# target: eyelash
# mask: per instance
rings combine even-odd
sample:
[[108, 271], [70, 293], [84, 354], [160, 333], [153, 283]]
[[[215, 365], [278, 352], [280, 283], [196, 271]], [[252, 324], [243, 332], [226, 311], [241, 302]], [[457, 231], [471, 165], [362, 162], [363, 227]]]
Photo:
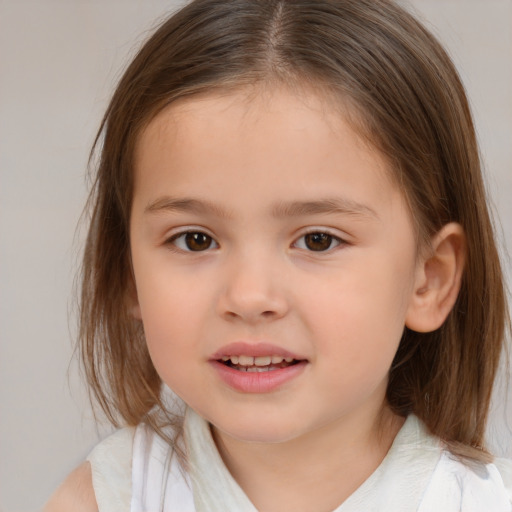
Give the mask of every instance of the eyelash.
[[[173, 246], [178, 250], [185, 252], [203, 252], [211, 248], [212, 243], [216, 246], [213, 248], [218, 248], [219, 246], [217, 242], [211, 236], [204, 232], [199, 230], [189, 230], [187, 231], [178, 233], [174, 235], [166, 241], [166, 244]], [[199, 235], [204, 238], [208, 239], [208, 246], [203, 249], [195, 250], [191, 249], [187, 244], [187, 236], [195, 236]], [[181, 239], [183, 240], [184, 247], [180, 247], [177, 242]]]
[[[347, 244], [344, 240], [339, 237], [334, 235], [328, 231], [324, 230], [313, 230], [304, 234], [295, 241], [293, 245], [301, 249], [305, 250], [309, 252], [319, 252], [326, 253], [331, 251], [342, 245]], [[316, 251], [306, 246], [304, 247], [298, 247], [298, 242], [303, 239], [305, 240], [309, 237], [315, 236], [320, 235], [329, 241], [329, 245], [326, 249], [318, 250]], [[335, 242], [334, 246], [331, 245]]]
[[[175, 249], [184, 252], [204, 252], [211, 249], [218, 249], [219, 245], [212, 236], [200, 230], [189, 230], [175, 234], [166, 241], [166, 245], [174, 246]], [[299, 237], [291, 246], [310, 252], [317, 252], [326, 253], [331, 251], [342, 245], [347, 245], [346, 241], [336, 236], [325, 230], [312, 230]], [[328, 248], [316, 250], [309, 248], [306, 241], [301, 248], [298, 242], [303, 239], [305, 240], [309, 237], [319, 236], [328, 242]], [[190, 248], [190, 242], [198, 241], [198, 235], [204, 239], [199, 241], [200, 245], [202, 241], [206, 246], [195, 250]], [[182, 247], [178, 243], [182, 238]], [[195, 238], [186, 239], [190, 236]], [[322, 240], [318, 240], [315, 242], [322, 242]], [[314, 241], [309, 239], [309, 242]]]

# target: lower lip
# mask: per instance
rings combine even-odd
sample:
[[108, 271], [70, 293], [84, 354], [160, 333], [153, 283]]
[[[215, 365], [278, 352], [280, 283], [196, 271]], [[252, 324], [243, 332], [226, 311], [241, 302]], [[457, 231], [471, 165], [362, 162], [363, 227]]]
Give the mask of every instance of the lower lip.
[[247, 372], [234, 369], [216, 360], [210, 361], [222, 380], [229, 386], [237, 391], [248, 393], [268, 393], [276, 390], [282, 386], [300, 375], [305, 369], [307, 362], [303, 361], [287, 367], [274, 370], [259, 372]]

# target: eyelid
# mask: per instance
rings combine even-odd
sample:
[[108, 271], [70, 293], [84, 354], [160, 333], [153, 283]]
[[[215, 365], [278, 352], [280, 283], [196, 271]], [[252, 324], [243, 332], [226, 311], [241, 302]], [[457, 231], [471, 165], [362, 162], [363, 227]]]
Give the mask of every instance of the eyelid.
[[[204, 253], [219, 248], [219, 244], [213, 235], [206, 229], [202, 227], [198, 226], [188, 226], [186, 227], [178, 228], [172, 233], [166, 236], [164, 240], [164, 245], [177, 252], [186, 253]], [[182, 237], [188, 234], [204, 234], [212, 240], [213, 247], [209, 247], [202, 251], [195, 251], [178, 247], [175, 241]]]
[[334, 247], [329, 248], [324, 251], [315, 251], [305, 248], [298, 248], [300, 249], [315, 253], [315, 252], [322, 253], [329, 253], [338, 248], [342, 246], [350, 245], [346, 238], [340, 235], [339, 232], [334, 233], [332, 229], [323, 227], [312, 227], [308, 228], [295, 238], [292, 246], [296, 247], [299, 240], [310, 234], [323, 234], [327, 235], [331, 237], [338, 242]]
[[192, 225], [183, 225], [175, 227], [168, 229], [164, 235], [163, 234], [164, 241], [167, 241], [182, 235], [189, 233], [203, 233], [215, 239], [215, 235], [212, 234], [211, 230], [203, 226], [191, 224]]

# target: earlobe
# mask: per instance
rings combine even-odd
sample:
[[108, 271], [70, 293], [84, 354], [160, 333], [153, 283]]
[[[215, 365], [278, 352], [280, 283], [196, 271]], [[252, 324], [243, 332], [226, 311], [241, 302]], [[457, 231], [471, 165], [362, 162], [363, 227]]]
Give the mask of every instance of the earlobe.
[[137, 301], [137, 303], [132, 305], [129, 310], [130, 313], [132, 317], [136, 320], [142, 320], [142, 317], [140, 307], [138, 303]]
[[142, 320], [141, 310], [140, 307], [134, 278], [133, 271], [129, 278], [129, 281], [126, 290], [126, 296], [127, 308], [130, 316], [136, 320]]
[[439, 328], [444, 322], [454, 305], [460, 289], [465, 261], [466, 251], [465, 235], [462, 227], [456, 223], [448, 223], [432, 239], [430, 252], [419, 261], [415, 281], [415, 286], [407, 314], [405, 323], [409, 329], [419, 332], [430, 332]]
[[127, 308], [130, 316], [136, 320], [142, 320], [141, 308], [140, 307], [135, 287], [133, 286], [128, 290], [127, 295], [128, 300], [127, 301]]

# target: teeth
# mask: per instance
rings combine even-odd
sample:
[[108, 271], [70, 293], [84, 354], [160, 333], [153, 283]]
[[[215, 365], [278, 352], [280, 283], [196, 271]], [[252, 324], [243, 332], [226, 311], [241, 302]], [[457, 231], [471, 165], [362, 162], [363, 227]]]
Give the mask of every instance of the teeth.
[[254, 363], [257, 367], [268, 366], [272, 361], [272, 357], [270, 356], [262, 356], [260, 357], [255, 357], [254, 359]]
[[[220, 359], [224, 362], [231, 361], [231, 364], [246, 367], [255, 367], [260, 368], [267, 367], [270, 365], [278, 365], [284, 362], [288, 363], [292, 363], [294, 360], [294, 358], [290, 357], [285, 358], [279, 355], [275, 355], [259, 356], [255, 357], [243, 355], [236, 356], [224, 356]], [[250, 370], [253, 371], [258, 371], [256, 370]]]
[[[255, 358], [250, 356], [248, 356], [240, 355], [238, 358], [238, 364], [244, 366], [253, 366]], [[233, 360], [233, 358], [231, 358], [232, 362], [235, 364], [236, 364]]]
[[270, 367], [266, 367], [250, 366], [252, 367], [247, 367], [246, 371], [249, 372], [266, 372], [270, 370]]

